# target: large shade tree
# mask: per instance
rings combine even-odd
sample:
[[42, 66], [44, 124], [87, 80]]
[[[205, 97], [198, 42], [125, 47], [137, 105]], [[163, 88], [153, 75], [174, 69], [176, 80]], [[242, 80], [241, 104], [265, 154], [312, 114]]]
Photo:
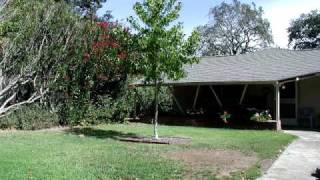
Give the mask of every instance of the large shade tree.
[[1, 45], [0, 58], [1, 56], [0, 69], [2, 74], [2, 78], [0, 90], [0, 115], [4, 115], [19, 107], [24, 104], [29, 104], [42, 99], [47, 101], [49, 95], [56, 94], [56, 92], [63, 92], [66, 98], [67, 103], [76, 104], [83, 108], [84, 102], [89, 102], [92, 96], [97, 93], [97, 90], [101, 84], [118, 81], [124, 79], [130, 66], [128, 59], [133, 59], [134, 53], [130, 52], [131, 45], [133, 44], [129, 29], [123, 27], [117, 23], [105, 21], [95, 18], [89, 19], [74, 11], [74, 7], [64, 1], [50, 0], [21, 0], [17, 1], [11, 0], [7, 0], [0, 12], [0, 17], [3, 17], [0, 25]]
[[290, 27], [288, 28], [289, 38], [289, 46], [291, 46], [295, 49], [305, 49], [316, 48], [320, 47], [320, 11], [316, 10], [314, 10], [307, 14], [303, 14], [298, 18], [292, 21]]
[[69, 60], [74, 53], [71, 49], [75, 48], [79, 34], [78, 33], [82, 27], [78, 16], [73, 13], [72, 9], [63, 2], [58, 4], [53, 0], [42, 1], [34, 0], [21, 0], [17, 1], [11, 0], [6, 0], [2, 5], [0, 13], [2, 20], [0, 24], [1, 47], [0, 60], [1, 81], [0, 94], [0, 115], [4, 115], [11, 112], [24, 104], [30, 104], [44, 97], [50, 90], [52, 86], [59, 78], [59, 73], [60, 65]]
[[236, 55], [254, 51], [257, 49], [266, 47], [273, 43], [269, 21], [263, 18], [263, 10], [260, 6], [258, 9], [254, 3], [253, 5], [242, 3], [237, 0], [233, 0], [231, 4], [224, 2], [210, 10], [209, 15], [211, 19], [207, 24], [198, 28], [201, 35], [201, 50], [202, 55], [210, 56], [217, 55]]
[[176, 80], [184, 76], [183, 65], [187, 63], [193, 63], [197, 61], [195, 55], [198, 45], [199, 38], [197, 32], [193, 31], [190, 37], [186, 39], [183, 30], [182, 23], [173, 23], [178, 19], [182, 4], [176, 0], [144, 0], [142, 3], [138, 2], [134, 5], [134, 10], [139, 20], [132, 17], [128, 19], [134, 29], [137, 31], [138, 41], [142, 58], [139, 63], [140, 70], [144, 74], [146, 81], [152, 83], [154, 87], [155, 99], [154, 136], [158, 139], [158, 132], [157, 128], [158, 120], [158, 94], [162, 81], [166, 78]]
[[86, 16], [91, 17], [95, 16], [98, 9], [102, 7], [103, 3], [104, 3], [108, 0], [63, 0], [66, 2], [73, 5], [76, 9], [79, 12], [83, 15]]

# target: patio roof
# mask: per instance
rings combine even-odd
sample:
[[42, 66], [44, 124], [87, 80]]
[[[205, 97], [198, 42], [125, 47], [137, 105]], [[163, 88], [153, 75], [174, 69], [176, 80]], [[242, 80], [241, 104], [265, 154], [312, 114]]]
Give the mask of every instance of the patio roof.
[[320, 72], [320, 49], [310, 50], [290, 50], [275, 48], [271, 48], [252, 53], [234, 56], [214, 57], [202, 57], [198, 64], [189, 65], [185, 65], [186, 77], [177, 81], [165, 80], [164, 84], [172, 85], [197, 84], [251, 84], [255, 83], [268, 84], [283, 81], [294, 78], [312, 75], [318, 75]]

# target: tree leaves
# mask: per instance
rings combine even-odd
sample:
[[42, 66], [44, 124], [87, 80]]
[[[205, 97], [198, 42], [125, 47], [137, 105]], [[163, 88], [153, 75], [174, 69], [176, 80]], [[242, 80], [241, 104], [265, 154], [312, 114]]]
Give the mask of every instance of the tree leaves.
[[289, 45], [293, 45], [294, 50], [295, 49], [304, 49], [315, 48], [320, 47], [320, 11], [316, 10], [312, 11], [308, 14], [303, 14], [297, 19], [292, 21], [290, 27], [288, 28], [289, 38]]
[[138, 33], [138, 45], [139, 45], [142, 58], [139, 66], [147, 81], [163, 80], [163, 78], [176, 79], [182, 78], [184, 74], [183, 69], [183, 64], [196, 62], [195, 54], [198, 46], [198, 42], [199, 38], [197, 32], [193, 32], [191, 36], [186, 41], [182, 29], [182, 24], [172, 24], [179, 16], [179, 11], [181, 10], [182, 4], [176, 0], [146, 0], [141, 3], [137, 2], [134, 6], [134, 9], [139, 19], [139, 20], [130, 17], [128, 20], [132, 26]]
[[[102, 4], [106, 2], [108, 0], [63, 0], [66, 2], [73, 5], [79, 13], [80, 12], [82, 15], [87, 16], [95, 16], [96, 13], [98, 9], [102, 7]], [[106, 16], [110, 15], [111, 14], [107, 13]]]
[[262, 7], [258, 8], [253, 3], [251, 7], [249, 4], [244, 4], [237, 0], [232, 0], [234, 1], [230, 4], [224, 2], [210, 10], [209, 14], [212, 19], [208, 24], [198, 27], [198, 29], [201, 35], [201, 45], [200, 50], [202, 54], [206, 56], [223, 55], [232, 55], [241, 54], [253, 51], [257, 49], [266, 47], [273, 43], [270, 26], [270, 23], [262, 17], [263, 13]]

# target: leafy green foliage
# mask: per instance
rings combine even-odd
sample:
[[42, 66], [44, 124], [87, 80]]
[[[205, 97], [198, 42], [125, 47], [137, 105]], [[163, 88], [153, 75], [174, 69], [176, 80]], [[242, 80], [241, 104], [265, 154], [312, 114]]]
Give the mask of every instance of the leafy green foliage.
[[[43, 100], [45, 95], [52, 93], [58, 80], [61, 79], [61, 69], [66, 63], [77, 57], [75, 51], [81, 48], [81, 43], [78, 43], [78, 38], [83, 29], [80, 16], [73, 12], [72, 8], [64, 2], [56, 2], [53, 0], [44, 1], [32, 0], [21, 0], [17, 1], [9, 1], [0, 13], [4, 17], [0, 24], [2, 46], [0, 67], [4, 81], [3, 82], [7, 90], [0, 96], [12, 98], [8, 99], [4, 98], [0, 100], [3, 107], [12, 107], [12, 111], [22, 103], [33, 103], [41, 98]], [[28, 92], [28, 96], [24, 97], [19, 96], [19, 92], [23, 90]], [[29, 97], [30, 101], [26, 101]]]
[[63, 77], [59, 82], [59, 91], [65, 92], [65, 103], [69, 105], [64, 107], [65, 113], [72, 123], [73, 124], [81, 124], [88, 112], [89, 108], [97, 103], [97, 98], [102, 95], [112, 96], [113, 91], [117, 91], [121, 90], [121, 83], [125, 81], [128, 73], [130, 73], [132, 65], [134, 64], [135, 53], [131, 51], [134, 46], [129, 30], [114, 22], [100, 21], [96, 22], [88, 22], [83, 33], [79, 38], [79, 43], [84, 43], [84, 45], [77, 49], [77, 56], [71, 59], [63, 65]]
[[39, 86], [54, 80], [57, 75], [60, 65], [66, 61], [72, 52], [70, 50], [71, 46], [75, 45], [74, 41], [80, 25], [76, 15], [74, 15], [69, 7], [64, 3], [57, 3], [51, 0], [45, 2], [32, 0], [22, 0], [18, 1], [12, 1], [2, 13], [8, 15], [1, 23], [1, 36], [5, 42], [3, 53], [3, 58], [1, 62], [4, 72], [12, 76], [22, 72], [22, 75], [34, 77], [37, 76], [37, 81]]
[[[73, 7], [64, 1], [52, 0], [45, 1], [31, 0], [22, 0], [20, 1], [11, 1], [4, 9], [1, 13], [5, 18], [0, 24], [0, 28], [4, 43], [2, 52], [1, 67], [2, 71], [7, 79], [20, 78], [17, 83], [17, 89], [22, 89], [22, 83], [26, 83], [30, 86], [29, 90], [36, 92], [47, 105], [54, 106], [58, 106], [62, 124], [82, 124], [82, 120], [88, 113], [90, 108], [94, 107], [97, 100], [98, 96], [104, 95], [113, 97], [113, 92], [119, 90], [121, 82], [125, 81], [138, 54], [133, 51], [135, 44], [129, 29], [124, 27], [116, 22], [107, 21], [94, 18], [85, 18], [74, 11]], [[95, 9], [99, 7], [103, 1], [73, 1], [69, 3], [82, 7]], [[42, 92], [49, 92], [45, 98]], [[16, 89], [7, 92], [16, 93]]]
[[[60, 105], [59, 111], [61, 118], [65, 124], [78, 125], [91, 125], [105, 123], [113, 123], [118, 122], [122, 123], [126, 122], [127, 118], [131, 117], [133, 114], [135, 106], [134, 102], [135, 100], [135, 93], [129, 89], [128, 83], [125, 81], [119, 83], [118, 87], [112, 89], [112, 92], [108, 94], [98, 95], [93, 100], [87, 99], [72, 99], [67, 103]], [[83, 103], [77, 104], [82, 100]]]
[[128, 118], [132, 116], [134, 111], [134, 94], [126, 89], [128, 87], [123, 87], [118, 95], [114, 97], [106, 96], [102, 96], [95, 105], [90, 106], [84, 119], [85, 122], [89, 122], [89, 124], [113, 123], [126, 123]]
[[137, 63], [140, 71], [144, 76], [146, 81], [153, 83], [155, 89], [154, 91], [155, 115], [154, 124], [155, 122], [154, 130], [156, 139], [158, 136], [157, 131], [158, 107], [158, 97], [159, 87], [164, 78], [177, 80], [183, 77], [184, 75], [183, 65], [195, 63], [199, 59], [195, 57], [195, 55], [198, 45], [199, 38], [197, 32], [193, 31], [190, 37], [186, 39], [183, 33], [181, 23], [173, 24], [178, 19], [182, 4], [176, 0], [145, 0], [142, 2], [137, 2], [134, 6], [134, 10], [139, 19], [139, 20], [130, 17], [128, 20], [132, 26], [138, 33], [138, 37], [137, 42], [141, 56], [141, 60]]
[[48, 109], [37, 104], [27, 106], [15, 111], [14, 113], [10, 114], [7, 116], [0, 118], [0, 128], [3, 129], [11, 129], [30, 130], [34, 130], [48, 128], [56, 126], [60, 125], [59, 124], [59, 119], [57, 114], [55, 113], [51, 113]]
[[108, 0], [63, 0], [66, 2], [73, 5], [76, 9], [76, 10], [82, 14], [82, 15], [91, 17], [95, 15], [98, 9], [102, 7], [102, 4], [106, 2]]
[[314, 10], [307, 14], [303, 14], [298, 18], [297, 19], [292, 21], [290, 27], [288, 28], [289, 38], [289, 45], [293, 45], [294, 50], [295, 49], [305, 49], [316, 48], [320, 47], [320, 11]]
[[203, 56], [228, 55], [236, 55], [251, 52], [257, 49], [266, 47], [273, 43], [271, 32], [270, 24], [267, 20], [263, 18], [263, 10], [260, 6], [258, 9], [254, 3], [253, 5], [242, 3], [237, 0], [233, 0], [230, 4], [223, 2], [210, 10], [209, 15], [212, 20], [205, 25], [198, 28], [201, 35], [201, 45], [200, 50]]
[[[104, 123], [113, 123], [117, 122], [124, 123], [128, 120], [126, 119], [135, 116], [133, 115], [140, 116], [149, 115], [153, 113], [154, 105], [154, 95], [152, 87], [139, 87], [133, 88], [129, 86], [131, 79], [124, 82], [120, 82], [119, 86], [113, 89], [111, 93], [106, 95], [97, 95], [94, 101], [84, 101], [78, 105], [79, 100], [74, 100], [75, 104], [66, 103], [66, 104], [60, 106], [60, 113], [63, 124], [80, 125], [92, 125]], [[161, 87], [159, 91], [159, 107], [161, 113], [171, 114], [175, 112], [173, 112], [173, 100], [170, 95], [170, 91], [168, 87]]]
[[[138, 44], [143, 58], [140, 62], [139, 66], [147, 81], [159, 81], [164, 77], [176, 80], [184, 76], [182, 65], [188, 63], [192, 63], [197, 62], [197, 58], [193, 56], [196, 51], [198, 43], [198, 36], [196, 31], [193, 31], [191, 36], [186, 40], [185, 40], [182, 28], [183, 28], [181, 23], [176, 24], [172, 24], [179, 16], [179, 11], [181, 10], [182, 4], [176, 0], [147, 0], [142, 3], [135, 3], [134, 9], [140, 21], [133, 18], [129, 18], [129, 21], [134, 29], [138, 31]], [[140, 25], [139, 22], [143, 22]]]
[[[148, 86], [146, 87], [140, 87], [136, 88], [136, 93], [137, 113], [143, 115], [149, 115], [153, 113], [154, 111], [154, 91], [152, 87]], [[173, 101], [170, 90], [168, 87], [162, 86], [159, 90], [159, 109], [160, 113], [169, 114], [175, 113], [173, 111]]]

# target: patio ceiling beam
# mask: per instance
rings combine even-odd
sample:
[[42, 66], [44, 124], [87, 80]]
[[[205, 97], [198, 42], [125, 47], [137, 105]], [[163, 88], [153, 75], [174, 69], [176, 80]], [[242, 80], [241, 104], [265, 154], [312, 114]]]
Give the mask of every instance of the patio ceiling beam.
[[241, 106], [243, 101], [247, 90], [248, 85], [247, 83], [244, 87], [244, 88], [242, 92], [241, 98], [240, 99], [239, 103]]
[[223, 106], [220, 100], [213, 87], [211, 85], [209, 86], [216, 99], [217, 102], [222, 109]]
[[200, 88], [200, 85], [197, 86], [197, 87], [195, 96], [193, 104], [192, 109], [195, 109], [198, 97]]
[[173, 99], [179, 110], [182, 115], [185, 115], [186, 114], [181, 105], [175, 96], [173, 92], [173, 90], [174, 89], [170, 88], [170, 91]]

